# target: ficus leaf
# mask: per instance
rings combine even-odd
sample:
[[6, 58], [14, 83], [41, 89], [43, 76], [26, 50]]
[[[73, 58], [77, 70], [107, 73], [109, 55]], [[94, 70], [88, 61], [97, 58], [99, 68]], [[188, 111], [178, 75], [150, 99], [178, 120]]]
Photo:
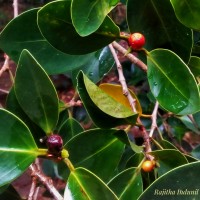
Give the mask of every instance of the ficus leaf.
[[200, 2], [197, 0], [192, 0], [188, 1], [186, 0], [182, 0], [181, 3], [177, 0], [170, 0], [171, 3], [174, 9], [176, 15], [179, 21], [182, 23], [186, 26], [193, 29], [200, 30], [200, 24], [199, 20], [200, 16], [199, 9], [200, 11]]
[[83, 74], [81, 71], [78, 75], [77, 80], [78, 78], [78, 84], [77, 88], [84, 105], [88, 112], [94, 123], [99, 127], [107, 128], [114, 127], [121, 124], [134, 124], [136, 121], [137, 117], [137, 113], [133, 113], [133, 111], [111, 97], [98, 87]]
[[75, 54], [77, 55], [89, 53], [96, 51], [106, 46], [116, 39], [119, 35], [119, 29], [109, 17], [107, 16], [97, 31], [90, 35], [85, 37], [81, 37], [76, 31], [72, 24], [70, 10], [71, 0], [58, 0], [60, 1], [55, 1], [48, 4], [40, 9], [38, 13], [38, 25], [43, 35], [52, 46], [65, 53], [70, 54]]
[[82, 200], [91, 199], [100, 200], [104, 199], [115, 200], [119, 200], [117, 197], [109, 187], [100, 179], [94, 174], [88, 170], [84, 168], [76, 168], [75, 170], [71, 172], [65, 189], [64, 200], [69, 200], [67, 199], [74, 200]]
[[199, 91], [196, 80], [187, 65], [173, 52], [169, 50], [163, 49], [155, 49], [149, 53], [147, 59], [148, 69], [147, 73], [151, 91], [156, 99], [163, 108], [167, 110], [176, 114], [183, 115], [191, 114], [199, 111], [200, 107], [200, 100]]
[[103, 22], [108, 13], [112, 10], [113, 6], [116, 5], [119, 0], [112, 1], [102, 0], [101, 1], [95, 0], [86, 0], [82, 1], [78, 0], [72, 0], [71, 7], [71, 14], [72, 22], [76, 30], [82, 37], [87, 36], [96, 31], [100, 26]]
[[38, 149], [29, 129], [20, 119], [13, 114], [6, 110], [0, 108], [0, 155], [1, 159], [0, 166], [0, 187], [11, 182], [22, 174], [35, 159], [39, 154]]
[[15, 82], [14, 86], [17, 99], [24, 112], [28, 115], [30, 119], [43, 129], [47, 134], [51, 133], [57, 124], [59, 107], [57, 94], [52, 82], [46, 73], [32, 55], [27, 50], [23, 50], [21, 54], [19, 62], [16, 73]]
[[198, 199], [199, 197], [199, 191], [198, 186], [200, 183], [200, 179], [193, 177], [198, 177], [200, 176], [200, 172], [199, 168], [200, 166], [200, 162], [198, 161], [199, 162], [195, 162], [188, 164], [183, 165], [173, 169], [159, 178], [145, 190], [143, 194], [137, 199], [139, 200], [143, 200], [150, 199], [159, 200], [162, 198], [163, 200], [167, 200], [172, 198], [178, 200]]
[[159, 0], [127, 0], [127, 20], [130, 32], [140, 32], [144, 34], [146, 41], [145, 48], [149, 51], [158, 48], [163, 48], [168, 49], [173, 51], [177, 54], [187, 63], [189, 61], [193, 44], [193, 37], [191, 29], [187, 28], [181, 23], [179, 21], [176, 17], [173, 9], [171, 4], [169, 0], [162, 0], [162, 4]]

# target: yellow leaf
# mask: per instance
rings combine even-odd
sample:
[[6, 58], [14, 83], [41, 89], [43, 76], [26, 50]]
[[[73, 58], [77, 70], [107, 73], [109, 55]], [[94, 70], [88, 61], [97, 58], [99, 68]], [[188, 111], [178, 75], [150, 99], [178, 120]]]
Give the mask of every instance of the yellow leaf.
[[[104, 84], [99, 85], [99, 88], [103, 90], [106, 93], [117, 101], [119, 102], [128, 108], [132, 109], [131, 108], [130, 104], [127, 98], [123, 95], [122, 86], [120, 85], [104, 83]], [[138, 113], [141, 114], [142, 114], [142, 109], [138, 99], [136, 95], [129, 89], [129, 91], [131, 95], [136, 101], [136, 105], [135, 107]]]

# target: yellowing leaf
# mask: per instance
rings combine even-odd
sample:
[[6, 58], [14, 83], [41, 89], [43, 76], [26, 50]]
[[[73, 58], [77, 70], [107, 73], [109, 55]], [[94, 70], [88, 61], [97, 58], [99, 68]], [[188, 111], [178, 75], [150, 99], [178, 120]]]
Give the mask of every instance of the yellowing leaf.
[[[131, 109], [130, 103], [129, 102], [127, 98], [127, 97], [124, 96], [122, 91], [122, 87], [121, 85], [111, 84], [103, 83], [105, 84], [102, 84], [98, 87], [102, 90], [118, 102], [119, 102], [128, 108]], [[136, 109], [139, 114], [142, 114], [142, 109], [138, 99], [136, 95], [129, 89], [129, 91], [131, 95], [136, 101]]]

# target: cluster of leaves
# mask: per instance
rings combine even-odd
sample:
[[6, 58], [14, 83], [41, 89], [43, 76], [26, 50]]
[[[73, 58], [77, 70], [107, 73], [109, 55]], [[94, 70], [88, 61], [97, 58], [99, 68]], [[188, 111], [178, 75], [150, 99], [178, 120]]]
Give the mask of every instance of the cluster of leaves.
[[[131, 91], [132, 96], [136, 101], [136, 112], [132, 111], [128, 101], [123, 95], [121, 86], [112, 84], [96, 85], [114, 65], [114, 60], [107, 45], [121, 37], [119, 28], [108, 15], [112, 11], [119, 1], [100, 1], [58, 0], [47, 4], [41, 8], [33, 9], [23, 13], [8, 23], [0, 35], [0, 48], [12, 59], [18, 64], [14, 83], [7, 98], [6, 109], [0, 109], [0, 152], [1, 156], [0, 173], [0, 193], [5, 192], [11, 182], [22, 174], [37, 157], [49, 155], [45, 144], [40, 144], [39, 139], [56, 132], [62, 136], [64, 143], [64, 147], [69, 153], [69, 157], [75, 168], [74, 170], [67, 170], [64, 162], [51, 164], [57, 169], [59, 176], [67, 182], [64, 194], [64, 199], [101, 199], [118, 200], [136, 199], [159, 198], [154, 195], [155, 188], [159, 190], [173, 187], [173, 191], [183, 187], [191, 188], [199, 182], [192, 177], [199, 175], [200, 162], [198, 162], [199, 148], [194, 149], [192, 153], [196, 158], [184, 154], [168, 141], [163, 139], [164, 130], [154, 141], [153, 151], [149, 153], [154, 156], [159, 166], [155, 171], [148, 174], [141, 171], [141, 164], [145, 158], [142, 146], [138, 146], [129, 136], [127, 130], [116, 128], [122, 125], [136, 126], [138, 117], [141, 119], [146, 109], [142, 104], [142, 100], [154, 104], [157, 100], [163, 113], [172, 113], [169, 118], [161, 118], [160, 126], [163, 131], [163, 124], [168, 123], [172, 128], [171, 132], [181, 140], [186, 129], [199, 135], [199, 122], [198, 124], [200, 106], [199, 85], [200, 54], [199, 39], [200, 24], [198, 23], [200, 15], [199, 10], [200, 4], [193, 0], [189, 2], [174, 0], [163, 0], [161, 4], [160, 0], [130, 0], [126, 1], [127, 11], [126, 21], [130, 32], [142, 32], [146, 38], [145, 48], [147, 53], [144, 60], [148, 66], [147, 75], [139, 72], [139, 81], [146, 79], [150, 87], [151, 95], [145, 94], [145, 98], [139, 98]], [[85, 130], [73, 115], [66, 113], [73, 111], [60, 101], [55, 88], [48, 75], [66, 73], [70, 76], [87, 112], [94, 124], [93, 129]], [[195, 119], [195, 126], [189, 119]], [[145, 128], [149, 128], [148, 121]], [[142, 53], [137, 53], [142, 57]]]

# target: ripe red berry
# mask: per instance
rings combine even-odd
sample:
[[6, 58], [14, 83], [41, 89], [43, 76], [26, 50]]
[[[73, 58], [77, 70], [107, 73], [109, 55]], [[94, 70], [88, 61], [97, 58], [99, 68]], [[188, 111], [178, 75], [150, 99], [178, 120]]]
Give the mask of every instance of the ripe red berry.
[[130, 46], [131, 46], [133, 50], [138, 50], [142, 48], [144, 46], [145, 42], [145, 38], [143, 34], [139, 33], [133, 33], [133, 35], [132, 33], [128, 39], [128, 42]]
[[59, 136], [61, 135], [54, 134], [52, 135], [50, 135], [47, 139], [46, 143], [48, 148], [48, 152], [54, 155], [59, 155], [61, 152], [63, 148], [63, 141], [61, 137]]
[[155, 167], [155, 161], [147, 160], [143, 162], [142, 167], [143, 171], [147, 172], [151, 172]]

